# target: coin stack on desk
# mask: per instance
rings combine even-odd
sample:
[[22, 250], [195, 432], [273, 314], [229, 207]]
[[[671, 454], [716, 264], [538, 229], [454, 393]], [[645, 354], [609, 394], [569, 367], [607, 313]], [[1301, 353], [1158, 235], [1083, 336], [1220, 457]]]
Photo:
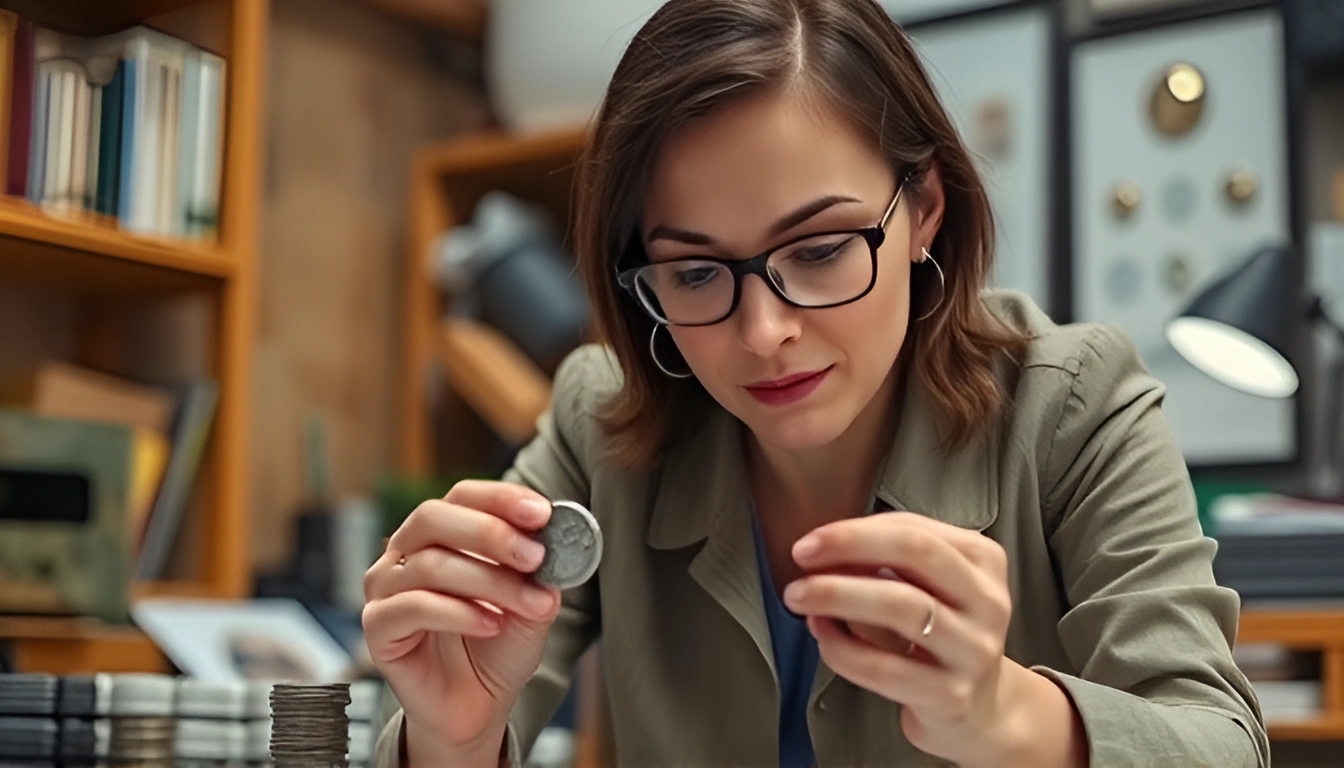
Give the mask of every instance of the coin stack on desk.
[[112, 725], [109, 758], [114, 765], [132, 763], [145, 768], [172, 768], [175, 755], [175, 726], [174, 713], [177, 681], [172, 677], [150, 674], [120, 674], [114, 676], [110, 714]]
[[179, 681], [177, 696], [175, 752], [179, 768], [221, 768], [242, 763], [247, 759], [247, 729], [243, 721], [248, 689], [246, 683], [239, 681], [224, 681], [218, 682], [189, 679]]
[[313, 685], [276, 684], [270, 695], [272, 720], [270, 752], [275, 768], [348, 768], [349, 727], [347, 708], [351, 702], [349, 684]]
[[60, 741], [58, 758], [63, 766], [92, 766], [109, 757], [111, 729], [109, 718], [111, 704], [112, 678], [107, 675], [69, 676], [61, 678], [57, 714], [60, 719]]
[[59, 742], [59, 729], [54, 717], [57, 710], [59, 679], [46, 675], [7, 675], [0, 679], [0, 763], [20, 763], [37, 766], [55, 765]]
[[217, 682], [150, 674], [105, 674], [61, 677], [30, 674], [0, 674], [0, 768], [139, 768], [233, 768], [270, 766], [274, 745], [276, 766], [334, 766], [365, 768], [371, 762], [383, 684], [375, 680], [360, 680], [349, 684], [278, 686], [276, 721], [272, 721], [273, 684], [265, 682]]

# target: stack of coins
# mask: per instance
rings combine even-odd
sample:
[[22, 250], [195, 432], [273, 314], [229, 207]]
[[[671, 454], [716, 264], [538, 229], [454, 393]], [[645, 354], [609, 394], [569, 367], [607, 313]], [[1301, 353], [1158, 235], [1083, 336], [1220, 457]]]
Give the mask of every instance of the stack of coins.
[[270, 752], [275, 768], [348, 768], [349, 721], [346, 709], [351, 702], [349, 683], [325, 685], [306, 685], [276, 684], [272, 690], [270, 698], [272, 723]]
[[56, 711], [59, 692], [59, 678], [51, 675], [39, 674], [10, 674], [0, 676], [0, 714], [51, 717]]
[[271, 730], [271, 720], [270, 697], [272, 684], [264, 681], [248, 681], [244, 708], [244, 723], [246, 731], [246, 761], [251, 764], [258, 765], [269, 763], [270, 759], [269, 747]]
[[133, 763], [144, 768], [171, 768], [174, 760], [175, 732], [174, 710], [177, 681], [172, 677], [148, 674], [120, 674], [114, 676], [111, 705], [112, 725], [108, 757], [115, 764]]
[[108, 674], [83, 676], [72, 675], [61, 678], [58, 705], [58, 714], [63, 717], [89, 719], [107, 716], [110, 710], [112, 679]]
[[246, 756], [247, 729], [242, 721], [245, 713], [248, 686], [242, 682], [183, 679], [178, 686], [176, 711], [177, 715], [176, 750], [179, 768], [219, 768], [244, 761]]
[[106, 719], [94, 720], [68, 717], [60, 720], [60, 734], [59, 757], [62, 766], [69, 768], [96, 765], [107, 757], [110, 747], [110, 721]]
[[57, 708], [59, 681], [55, 676], [31, 674], [0, 675], [0, 765], [55, 766], [59, 740], [59, 729], [54, 718]]
[[56, 722], [50, 718], [0, 716], [0, 764], [8, 766], [13, 765], [31, 766], [35, 768], [56, 765], [59, 739], [59, 730]]

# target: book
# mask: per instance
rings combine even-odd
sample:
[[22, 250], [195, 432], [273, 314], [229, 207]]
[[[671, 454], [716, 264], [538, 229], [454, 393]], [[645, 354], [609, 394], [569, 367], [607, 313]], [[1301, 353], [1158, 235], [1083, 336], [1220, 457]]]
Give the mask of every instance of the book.
[[28, 172], [24, 188], [27, 199], [34, 204], [40, 204], [44, 196], [47, 158], [48, 118], [49, 107], [51, 103], [52, 73], [48, 67], [35, 67], [35, 77], [34, 94], [30, 132], [30, 150], [27, 162]]
[[175, 185], [179, 193], [176, 199], [171, 223], [173, 236], [187, 237], [191, 228], [192, 210], [194, 206], [195, 178], [201, 146], [201, 121], [202, 89], [201, 60], [203, 52], [194, 48], [186, 54], [183, 67], [179, 126], [180, 136]]
[[219, 398], [218, 382], [210, 379], [203, 379], [183, 385], [179, 406], [171, 433], [171, 451], [161, 484], [145, 527], [135, 571], [136, 578], [144, 580], [164, 578], [172, 549], [175, 545], [190, 503], [191, 494], [198, 474], [207, 440], [212, 429]]
[[143, 428], [166, 435], [170, 430], [176, 405], [172, 392], [57, 360], [48, 360], [22, 371], [0, 376], [0, 408], [19, 408], [43, 415], [66, 418], [117, 423]]
[[0, 176], [4, 181], [7, 194], [15, 196], [24, 196], [27, 191], [33, 122], [33, 105], [35, 85], [33, 38], [35, 30], [32, 23], [18, 18], [13, 35], [9, 97], [9, 132], [5, 175]]
[[11, 119], [12, 105], [11, 92], [14, 76], [15, 47], [18, 15], [10, 11], [0, 10], [0, 151], [0, 179], [7, 179], [7, 171], [9, 139], [11, 132]]
[[81, 189], [81, 207], [86, 211], [95, 211], [95, 198], [98, 178], [102, 100], [103, 88], [90, 83], [88, 96], [89, 110], [84, 141], [86, 159], [83, 168], [84, 177]]
[[123, 118], [125, 99], [125, 78], [127, 63], [118, 59], [113, 77], [108, 84], [100, 87], [101, 99], [98, 163], [94, 199], [94, 210], [101, 214], [116, 217], [118, 209]]
[[217, 237], [222, 184], [227, 68], [224, 58], [202, 50], [199, 56], [198, 80], [192, 84], [199, 94], [199, 111], [195, 118], [195, 150], [192, 158], [194, 162], [188, 181], [186, 210], [186, 236], [199, 239], [213, 239]]
[[0, 408], [19, 410], [47, 417], [123, 425], [132, 429], [131, 494], [128, 504], [128, 520], [134, 544], [140, 541], [156, 495], [165, 472], [170, 448], [168, 436], [175, 404], [172, 394], [167, 391], [53, 359], [26, 370], [0, 377]]
[[217, 238], [224, 155], [227, 65], [223, 57], [149, 27], [139, 26], [95, 38], [81, 38], [28, 24], [12, 16], [14, 33], [7, 38], [0, 20], [0, 40], [12, 39], [15, 78], [11, 95], [0, 93], [0, 139], [6, 114], [23, 125], [12, 130], [16, 139], [0, 166], [0, 177], [7, 175], [7, 186], [36, 204], [55, 210], [86, 210], [115, 218], [121, 228], [136, 232], [197, 240]]
[[181, 136], [180, 132], [183, 71], [187, 49], [180, 48], [175, 51], [165, 52], [163, 75], [164, 81], [162, 112], [158, 118], [161, 122], [162, 133], [160, 143], [159, 175], [155, 192], [157, 208], [155, 218], [154, 231], [161, 234], [170, 234], [174, 233], [179, 193], [177, 182]]
[[122, 193], [122, 226], [129, 230], [153, 234], [167, 234], [167, 206], [172, 202], [167, 180], [177, 177], [174, 171], [177, 147], [176, 113], [181, 72], [189, 44], [145, 27], [136, 27], [124, 33], [126, 46], [125, 58], [134, 64], [126, 73], [130, 84], [126, 108], [129, 112], [130, 130], [123, 130]]

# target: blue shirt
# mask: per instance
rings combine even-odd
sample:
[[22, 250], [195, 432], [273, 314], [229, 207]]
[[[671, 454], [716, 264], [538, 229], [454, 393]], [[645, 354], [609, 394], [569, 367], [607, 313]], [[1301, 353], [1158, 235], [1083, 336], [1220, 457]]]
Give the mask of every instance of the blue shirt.
[[788, 611], [774, 588], [760, 530], [753, 511], [753, 532], [765, 612], [771, 637], [779, 687], [779, 768], [811, 768], [815, 760], [807, 719], [808, 699], [819, 656], [816, 640], [809, 631], [803, 619]]

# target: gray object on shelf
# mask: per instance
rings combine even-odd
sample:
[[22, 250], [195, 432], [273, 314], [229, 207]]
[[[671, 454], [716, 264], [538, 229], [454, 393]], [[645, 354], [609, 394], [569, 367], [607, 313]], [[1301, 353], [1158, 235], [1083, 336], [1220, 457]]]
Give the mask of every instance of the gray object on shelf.
[[453, 295], [453, 314], [475, 317], [499, 329], [545, 372], [551, 375], [565, 356], [582, 342], [589, 315], [587, 299], [570, 258], [565, 254], [544, 214], [534, 207], [498, 191], [486, 194], [476, 208], [472, 221], [441, 234], [435, 246], [434, 273], [440, 286]]

